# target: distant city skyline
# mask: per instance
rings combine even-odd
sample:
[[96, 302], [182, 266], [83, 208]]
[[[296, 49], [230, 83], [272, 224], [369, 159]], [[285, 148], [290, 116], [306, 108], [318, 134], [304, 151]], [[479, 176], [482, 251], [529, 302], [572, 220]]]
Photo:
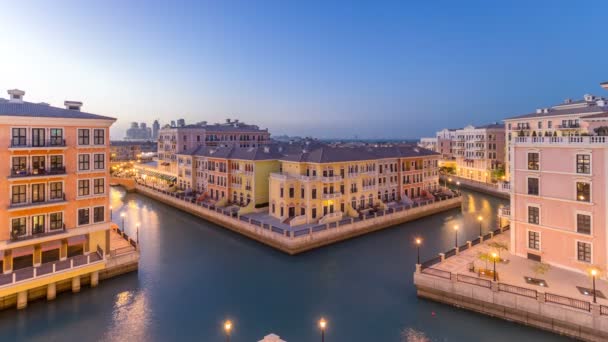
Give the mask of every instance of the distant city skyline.
[[[188, 122], [222, 122], [229, 117], [268, 128], [273, 135], [285, 134], [323, 138], [414, 138], [431, 135], [442, 128], [485, 124], [536, 110], [540, 103], [549, 106], [569, 98], [580, 98], [587, 93], [601, 95], [597, 69], [606, 63], [603, 59], [608, 47], [599, 40], [608, 3], [597, 1], [583, 5], [562, 1], [493, 3], [491, 7], [484, 2], [441, 2], [408, 4], [394, 1], [364, 4], [313, 2], [304, 3], [228, 1], [215, 3], [173, 2], [164, 4], [111, 1], [97, 2], [64, 1], [60, 2], [30, 1], [5, 3], [0, 18], [5, 48], [0, 56], [0, 97], [7, 98], [6, 89], [18, 88], [26, 91], [25, 101], [48, 102], [60, 108], [64, 100], [82, 101], [84, 111], [117, 117], [111, 133], [113, 139], [122, 139], [131, 122], [160, 120], [161, 126], [181, 117]], [[565, 25], [571, 17], [586, 18], [573, 25]]]

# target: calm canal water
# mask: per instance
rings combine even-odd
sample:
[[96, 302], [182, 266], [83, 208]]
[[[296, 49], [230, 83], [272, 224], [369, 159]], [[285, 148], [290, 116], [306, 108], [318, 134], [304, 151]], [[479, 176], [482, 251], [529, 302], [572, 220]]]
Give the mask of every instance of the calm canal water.
[[104, 281], [95, 289], [85, 288], [78, 294], [62, 294], [53, 302], [38, 301], [21, 311], [11, 310], [0, 312], [0, 336], [2, 341], [224, 341], [220, 323], [229, 317], [235, 324], [232, 341], [256, 341], [272, 331], [290, 342], [320, 340], [316, 322], [322, 315], [330, 322], [325, 341], [407, 341], [407, 331], [423, 334], [432, 341], [566, 341], [563, 337], [417, 298], [412, 282], [416, 253], [411, 241], [418, 236], [424, 239], [421, 255], [426, 259], [452, 247], [454, 243], [453, 224], [461, 227], [459, 243], [477, 236], [479, 227], [475, 220], [480, 213], [485, 219], [484, 226], [496, 227], [495, 209], [507, 202], [476, 193], [466, 193], [462, 210], [454, 210], [300, 255], [289, 256], [138, 194], [128, 194], [116, 187], [111, 192], [114, 219], [118, 221], [121, 211], [126, 213], [126, 231], [134, 234], [135, 223], [141, 222], [140, 236], [142, 251], [139, 272]]

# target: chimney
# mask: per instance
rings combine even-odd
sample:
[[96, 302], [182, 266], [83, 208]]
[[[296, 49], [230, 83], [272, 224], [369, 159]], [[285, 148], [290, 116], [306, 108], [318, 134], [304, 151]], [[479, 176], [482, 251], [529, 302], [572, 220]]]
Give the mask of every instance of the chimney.
[[231, 123], [231, 119], [229, 118], [227, 118], [226, 121], [227, 124], [230, 124]]
[[11, 89], [13, 90], [9, 90], [6, 92], [10, 95], [9, 102], [14, 103], [23, 103], [23, 97], [25, 93], [26, 92], [21, 90], [15, 89]]
[[66, 109], [71, 110], [80, 111], [83, 104], [81, 103], [83, 102], [75, 101], [64, 101], [64, 106], [65, 104]]

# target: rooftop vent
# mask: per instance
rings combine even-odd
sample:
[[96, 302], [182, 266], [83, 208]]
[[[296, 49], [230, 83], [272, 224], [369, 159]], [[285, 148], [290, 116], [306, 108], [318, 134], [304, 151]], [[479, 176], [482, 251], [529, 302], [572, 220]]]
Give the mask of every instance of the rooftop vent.
[[584, 96], [584, 100], [587, 101], [593, 101], [595, 97], [594, 95], [589, 94], [585, 94]]
[[566, 104], [569, 104], [573, 102], [572, 99], [568, 98], [564, 100], [565, 105]]
[[80, 111], [83, 104], [82, 102], [76, 101], [64, 101], [64, 106], [65, 104], [66, 109]]
[[605, 99], [601, 99], [596, 102], [597, 106], [603, 107], [607, 105], [607, 103]]
[[549, 108], [545, 108], [541, 111], [544, 113], [549, 113]]
[[543, 110], [539, 108], [539, 109], [536, 110], [537, 115], [538, 114], [540, 114], [544, 111]]
[[25, 93], [26, 92], [21, 90], [15, 89], [11, 89], [13, 90], [8, 90], [7, 92], [10, 96], [10, 97], [9, 101], [13, 103], [22, 103], [23, 101], [23, 97]]

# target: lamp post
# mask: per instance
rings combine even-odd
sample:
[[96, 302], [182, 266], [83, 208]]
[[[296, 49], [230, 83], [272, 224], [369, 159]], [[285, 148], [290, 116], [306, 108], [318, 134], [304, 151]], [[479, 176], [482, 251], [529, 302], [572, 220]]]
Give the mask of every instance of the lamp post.
[[482, 224], [483, 218], [481, 215], [477, 217], [477, 219], [479, 222], [479, 235], [481, 238], [482, 234]]
[[497, 255], [496, 253], [492, 253], [493, 263], [493, 279], [495, 283], [497, 281], [496, 266], [496, 261]]
[[224, 329], [226, 337], [226, 341], [229, 342], [230, 340], [230, 335], [232, 327], [232, 322], [229, 320], [228, 320], [224, 322]]
[[113, 217], [112, 213], [112, 209], [113, 209], [112, 205], [109, 206], [110, 214], [110, 221], [112, 221], [112, 215]]
[[456, 225], [454, 226], [455, 236], [455, 249], [459, 248], [458, 247], [458, 229], [459, 229], [458, 225]]
[[597, 303], [596, 294], [596, 287], [595, 283], [597, 272], [597, 270], [596, 269], [592, 269], [591, 272], [593, 283], [593, 303]]
[[420, 246], [422, 241], [421, 238], [416, 238], [415, 241], [417, 248], [417, 264], [420, 264]]
[[139, 230], [140, 224], [139, 221], [136, 225], [136, 241], [138, 245], [139, 243]]
[[457, 190], [460, 195], [460, 181], [458, 181], [456, 182], [457, 188]]
[[124, 212], [120, 214], [122, 222], [122, 229], [123, 233], [125, 231], [124, 228], [125, 218], [126, 214]]
[[321, 341], [323, 342], [325, 341], [324, 336], [325, 330], [327, 326], [327, 321], [323, 318], [321, 318], [319, 322], [319, 326], [321, 330]]

